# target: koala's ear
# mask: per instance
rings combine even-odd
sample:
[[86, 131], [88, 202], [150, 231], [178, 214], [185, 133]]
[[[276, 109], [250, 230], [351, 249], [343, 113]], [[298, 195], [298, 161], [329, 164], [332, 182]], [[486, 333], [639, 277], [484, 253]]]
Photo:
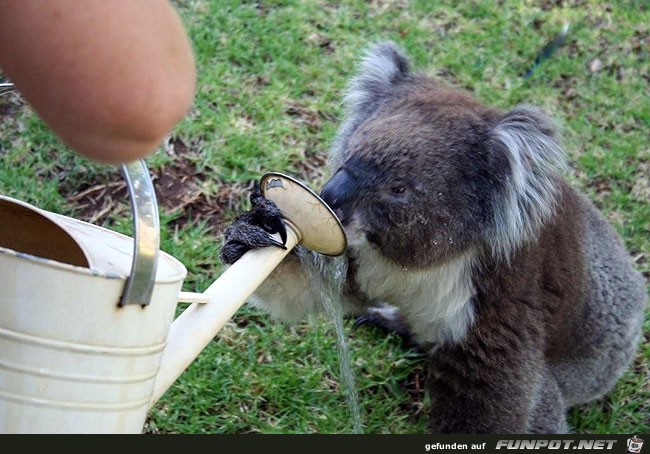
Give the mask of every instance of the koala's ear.
[[506, 258], [521, 244], [535, 239], [542, 225], [553, 215], [559, 191], [557, 175], [566, 169], [566, 160], [557, 129], [548, 117], [538, 108], [527, 105], [521, 105], [501, 117], [490, 132], [490, 146], [496, 162], [500, 163], [500, 169], [495, 169], [495, 173], [503, 178], [501, 190], [494, 194], [493, 251], [498, 255]]
[[529, 105], [520, 105], [501, 117], [491, 131], [491, 139], [496, 146], [501, 148], [508, 158], [513, 170], [526, 176], [533, 176], [528, 174], [532, 172], [536, 175], [545, 174], [558, 170], [564, 170], [566, 164], [565, 157], [557, 127], [539, 108]]
[[330, 152], [329, 163], [331, 168], [334, 172], [346, 157], [348, 141], [354, 132], [365, 120], [371, 116], [384, 101], [390, 97], [398, 83], [410, 74], [409, 64], [406, 58], [392, 42], [384, 42], [375, 45], [366, 52], [356, 76], [352, 78], [345, 92], [344, 103], [346, 110], [346, 117], [340, 127]]
[[348, 110], [360, 112], [372, 110], [384, 99], [392, 93], [395, 85], [409, 74], [409, 64], [407, 59], [392, 42], [384, 42], [375, 45], [368, 50], [362, 61], [357, 74], [351, 81], [346, 91], [345, 104]]

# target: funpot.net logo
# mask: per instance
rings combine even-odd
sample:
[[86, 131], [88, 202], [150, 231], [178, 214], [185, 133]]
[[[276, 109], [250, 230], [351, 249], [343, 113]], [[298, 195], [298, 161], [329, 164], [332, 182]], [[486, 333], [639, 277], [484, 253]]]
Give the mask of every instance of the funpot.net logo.
[[634, 437], [628, 439], [627, 442], [627, 452], [630, 453], [636, 454], [640, 453], [644, 442], [643, 439], [640, 438], [636, 436], [632, 436]]
[[555, 440], [551, 439], [543, 440], [519, 440], [508, 439], [496, 441], [496, 450], [529, 450], [527, 449], [537, 450], [541, 449], [548, 450], [612, 450], [618, 440], [605, 439], [601, 440], [575, 440], [571, 439], [561, 440]]

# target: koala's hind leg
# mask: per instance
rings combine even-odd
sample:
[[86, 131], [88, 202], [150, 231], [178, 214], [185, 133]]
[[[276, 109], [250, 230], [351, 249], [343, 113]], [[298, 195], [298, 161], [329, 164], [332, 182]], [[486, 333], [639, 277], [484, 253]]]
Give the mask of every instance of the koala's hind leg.
[[554, 433], [568, 433], [568, 427], [566, 421], [566, 413], [567, 409], [560, 389], [553, 375], [546, 369], [542, 375], [538, 389], [532, 401], [533, 403], [529, 412], [528, 425], [528, 432], [545, 434]]
[[589, 263], [586, 282], [586, 305], [568, 343], [572, 350], [567, 354], [548, 361], [568, 406], [583, 403], [601, 397], [612, 389], [634, 359], [642, 332], [642, 327], [646, 305], [646, 292], [645, 283], [640, 273], [634, 270], [628, 254], [613, 229], [590, 203], [584, 202], [587, 224], [585, 236], [586, 252], [585, 263]]
[[412, 333], [410, 327], [405, 318], [398, 308], [387, 304], [383, 304], [379, 306], [367, 308], [364, 313], [355, 320], [354, 326], [357, 327], [363, 325], [371, 325], [376, 326], [389, 333], [395, 333], [402, 339], [405, 345], [411, 348], [420, 348]]

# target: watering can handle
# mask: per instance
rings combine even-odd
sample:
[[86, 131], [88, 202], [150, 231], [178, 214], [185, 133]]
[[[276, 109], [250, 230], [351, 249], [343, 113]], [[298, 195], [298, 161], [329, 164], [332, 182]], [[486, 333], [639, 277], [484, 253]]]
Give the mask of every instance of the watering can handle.
[[0, 95], [8, 94], [14, 91], [15, 91], [15, 87], [13, 83], [7, 82], [3, 82], [5, 83], [0, 83]]
[[134, 304], [144, 306], [150, 303], [155, 281], [158, 257], [160, 236], [158, 209], [154, 187], [144, 160], [140, 160], [122, 165], [122, 172], [126, 181], [132, 207], [134, 223], [134, 249], [131, 273], [126, 283], [119, 306]]
[[[154, 188], [144, 160], [140, 160], [122, 165], [122, 172], [126, 181], [132, 207], [134, 222], [134, 249], [131, 273], [126, 282], [119, 306], [130, 304], [149, 305], [151, 298], [155, 281], [159, 246], [159, 220], [157, 203]], [[6, 94], [16, 90], [13, 83], [0, 83], [0, 95]]]

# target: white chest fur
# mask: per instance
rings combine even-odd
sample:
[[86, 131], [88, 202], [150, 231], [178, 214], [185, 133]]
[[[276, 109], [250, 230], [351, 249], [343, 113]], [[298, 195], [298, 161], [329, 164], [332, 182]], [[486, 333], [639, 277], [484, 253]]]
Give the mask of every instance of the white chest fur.
[[404, 268], [387, 260], [375, 249], [367, 244], [356, 248], [358, 268], [356, 279], [361, 290], [372, 299], [380, 300], [398, 308], [405, 318], [418, 342], [438, 344], [445, 342], [458, 342], [463, 339], [474, 318], [474, 309], [470, 300], [475, 293], [471, 277], [471, 267], [474, 254], [466, 254], [442, 266], [425, 270], [413, 270]]

